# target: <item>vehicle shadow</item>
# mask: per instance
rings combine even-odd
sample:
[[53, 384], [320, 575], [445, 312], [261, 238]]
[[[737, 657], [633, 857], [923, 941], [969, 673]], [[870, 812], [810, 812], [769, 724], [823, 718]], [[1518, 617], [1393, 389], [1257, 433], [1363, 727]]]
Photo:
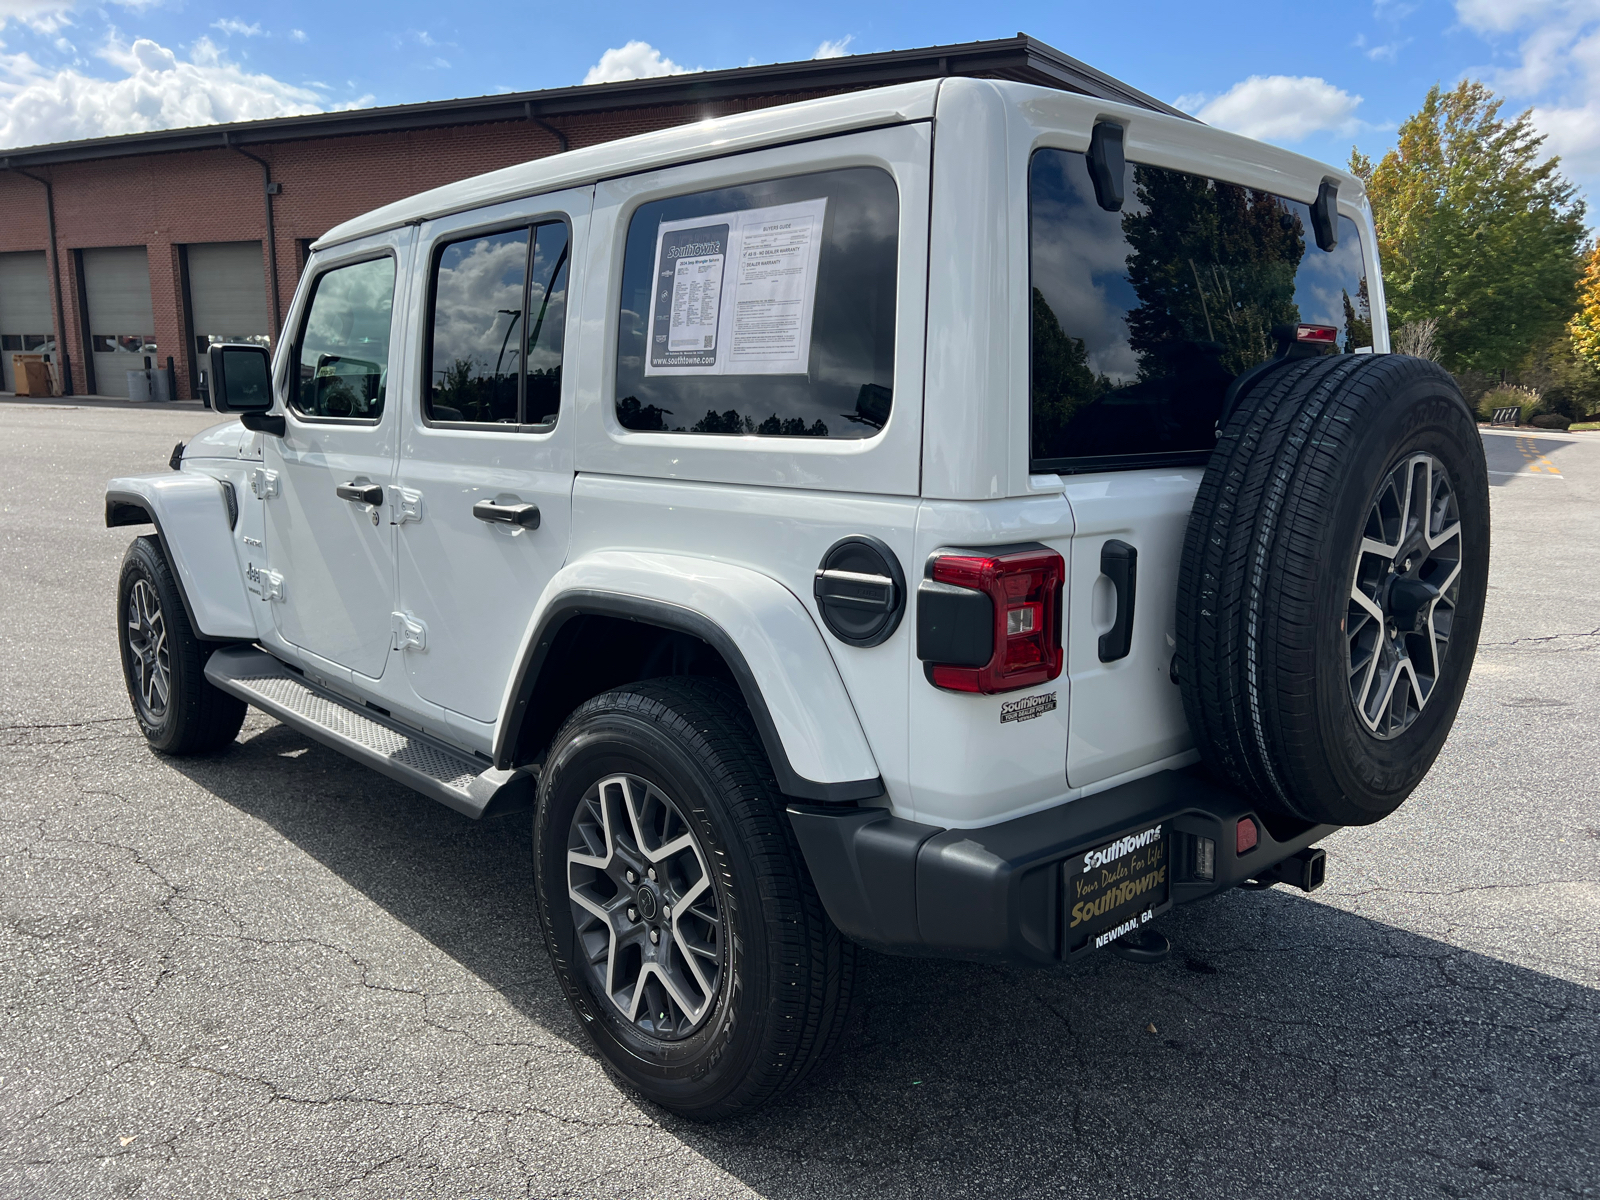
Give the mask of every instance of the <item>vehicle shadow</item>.
[[[1547, 475], [1561, 473], [1552, 458], [1574, 442], [1541, 437], [1534, 433], [1509, 430], [1482, 437], [1491, 487], [1505, 486], [1511, 478], [1521, 475]], [[1506, 436], [1514, 431], [1516, 436]], [[1556, 466], [1553, 473], [1549, 467]]]
[[[1378, 923], [1283, 890], [1231, 894], [1162, 919], [1177, 948], [1168, 963], [1139, 967], [1105, 955], [1076, 970], [1037, 971], [863, 954], [858, 1015], [835, 1065], [790, 1098], [752, 1117], [708, 1127], [650, 1110], [683, 1143], [766, 1197], [855, 1196], [1573, 1196], [1600, 1184], [1600, 992]], [[500, 992], [532, 1021], [576, 1045], [585, 1044], [546, 965], [531, 911], [528, 822], [517, 818], [473, 824], [277, 724], [213, 758], [172, 761], [172, 766], [229, 804], [262, 821]]]

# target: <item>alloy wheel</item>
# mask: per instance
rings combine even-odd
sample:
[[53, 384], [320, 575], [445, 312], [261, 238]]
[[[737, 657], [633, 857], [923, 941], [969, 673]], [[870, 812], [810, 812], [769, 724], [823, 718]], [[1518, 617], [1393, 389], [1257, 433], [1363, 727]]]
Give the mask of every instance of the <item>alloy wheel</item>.
[[1347, 640], [1350, 697], [1359, 718], [1370, 734], [1387, 741], [1411, 727], [1434, 693], [1449, 644], [1461, 582], [1463, 534], [1456, 494], [1443, 464], [1430, 453], [1414, 453], [1398, 462], [1385, 478], [1370, 509], [1360, 539], [1343, 631]]
[[680, 1040], [700, 1026], [714, 1006], [724, 972], [724, 922], [705, 853], [677, 805], [658, 786], [636, 775], [622, 774], [602, 778], [588, 790], [576, 808], [570, 827], [567, 854], [568, 894], [580, 951], [595, 987], [622, 1018], [646, 1035], [662, 1040]]
[[170, 700], [171, 669], [166, 626], [159, 599], [149, 579], [136, 579], [130, 591], [126, 612], [126, 636], [138, 702], [152, 721], [159, 721], [165, 714]]

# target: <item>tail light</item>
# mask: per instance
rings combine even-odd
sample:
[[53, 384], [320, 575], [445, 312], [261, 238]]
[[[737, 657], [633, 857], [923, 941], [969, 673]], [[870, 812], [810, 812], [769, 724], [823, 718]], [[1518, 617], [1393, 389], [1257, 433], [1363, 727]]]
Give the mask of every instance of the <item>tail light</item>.
[[1061, 602], [1066, 565], [1060, 554], [1043, 547], [1029, 547], [986, 555], [948, 554], [933, 558], [918, 597], [918, 653], [931, 683], [943, 689], [986, 694], [1016, 690], [1056, 678], [1062, 671]]
[[1338, 330], [1337, 326], [1319, 325], [1302, 323], [1295, 327], [1295, 337], [1297, 342], [1323, 346], [1336, 346]]

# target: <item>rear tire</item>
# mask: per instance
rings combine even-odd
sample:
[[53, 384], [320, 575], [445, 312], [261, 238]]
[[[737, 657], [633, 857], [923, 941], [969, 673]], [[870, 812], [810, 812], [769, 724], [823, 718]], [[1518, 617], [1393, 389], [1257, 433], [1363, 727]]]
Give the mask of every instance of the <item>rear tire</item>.
[[828, 920], [800, 855], [775, 779], [742, 699], [732, 687], [704, 678], [668, 678], [631, 685], [590, 699], [572, 714], [554, 740], [543, 771], [533, 838], [539, 918], [552, 963], [577, 1016], [610, 1066], [649, 1099], [690, 1118], [708, 1121], [751, 1111], [792, 1089], [830, 1056], [849, 1019], [856, 951]]
[[125, 681], [136, 718], [152, 747], [173, 756], [206, 753], [235, 740], [248, 709], [245, 702], [218, 690], [204, 676], [204, 665], [215, 645], [197, 639], [157, 536], [145, 535], [132, 542], [123, 561], [118, 590], [119, 647]]
[[1430, 361], [1395, 355], [1336, 355], [1281, 367], [1243, 397], [1218, 439], [1190, 518], [1177, 592], [1177, 669], [1188, 721], [1206, 765], [1271, 811], [1317, 823], [1367, 824], [1393, 813], [1427, 773], [1448, 735], [1471, 670], [1486, 596], [1489, 543], [1488, 473], [1476, 424], [1450, 375]]

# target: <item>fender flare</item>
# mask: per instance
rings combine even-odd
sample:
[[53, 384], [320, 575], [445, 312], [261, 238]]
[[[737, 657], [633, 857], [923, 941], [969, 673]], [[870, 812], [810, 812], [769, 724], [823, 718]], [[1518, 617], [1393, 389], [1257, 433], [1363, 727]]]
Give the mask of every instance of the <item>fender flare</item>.
[[826, 645], [808, 611], [788, 588], [769, 576], [741, 566], [678, 555], [604, 551], [568, 565], [555, 576], [535, 610], [504, 697], [494, 750], [495, 765], [508, 770], [547, 655], [564, 625], [578, 615], [604, 615], [680, 631], [701, 639], [722, 655], [743, 694], [783, 794], [822, 803], [851, 803], [884, 795], [885, 788], [856, 713]]
[[238, 567], [222, 480], [195, 472], [179, 472], [168, 475], [119, 478], [109, 483], [105, 496], [105, 519], [107, 528], [152, 524], [175, 577], [189, 624], [199, 638], [210, 641], [253, 641], [258, 636], [254, 618]]

